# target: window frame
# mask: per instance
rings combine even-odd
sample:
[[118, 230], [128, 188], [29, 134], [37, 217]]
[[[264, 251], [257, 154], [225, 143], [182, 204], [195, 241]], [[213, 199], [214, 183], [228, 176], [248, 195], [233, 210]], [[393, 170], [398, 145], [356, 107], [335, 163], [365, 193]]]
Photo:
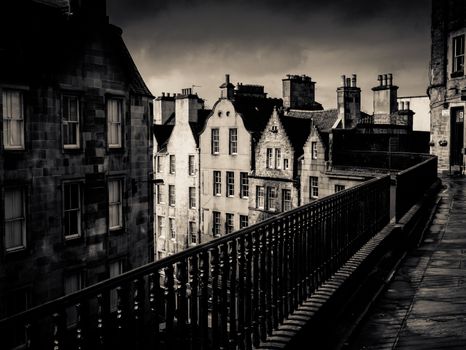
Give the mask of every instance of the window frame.
[[195, 160], [195, 155], [188, 155], [188, 175], [191, 176], [195, 176], [196, 171]]
[[214, 237], [217, 237], [221, 235], [221, 213], [218, 211], [212, 211], [212, 233]]
[[273, 169], [274, 156], [273, 155], [273, 148], [266, 148], [266, 168], [269, 169]]
[[[83, 192], [82, 188], [83, 180], [77, 180], [73, 181], [72, 180], [68, 181], [63, 181], [62, 186], [62, 210], [63, 232], [63, 238], [67, 241], [80, 238], [83, 234], [82, 230], [83, 228], [82, 222], [83, 214]], [[66, 212], [74, 209], [65, 209], [65, 196], [66, 186], [71, 186], [76, 184], [78, 187], [78, 203], [79, 203], [77, 223], [78, 223], [79, 230], [78, 234], [66, 235], [65, 229], [66, 225]], [[73, 210], [76, 211], [76, 209]]]
[[247, 172], [240, 172], [240, 198], [248, 199], [249, 197], [249, 177]]
[[165, 216], [161, 215], [157, 215], [157, 228], [158, 232], [156, 233], [158, 237], [162, 238], [165, 237], [164, 231], [165, 223]]
[[230, 234], [234, 232], [234, 214], [232, 213], [226, 213], [225, 228], [225, 234]]
[[213, 174], [213, 195], [216, 196], [221, 196], [221, 171], [215, 171], [214, 169]]
[[156, 204], [166, 204], [165, 199], [165, 190], [164, 192], [165, 186], [166, 185], [158, 183], [160, 184], [156, 184]]
[[157, 155], [156, 158], [156, 164], [157, 162], [156, 171], [158, 173], [162, 173], [163, 171], [163, 165], [162, 158], [164, 158], [163, 156], [159, 155]]
[[196, 188], [192, 186], [191, 185], [188, 189], [188, 201], [189, 209], [195, 209], [197, 208], [196, 201]]
[[[248, 215], [241, 215], [239, 216], [240, 224], [240, 229], [242, 229], [249, 226], [249, 219]], [[244, 225], [244, 220], [246, 223], [246, 225]]]
[[226, 195], [228, 198], [232, 198], [234, 197], [235, 189], [235, 173], [232, 171], [226, 171]]
[[335, 189], [335, 193], [337, 193], [345, 190], [346, 188], [346, 186], [344, 185], [339, 184], [335, 184], [334, 189]]
[[318, 156], [317, 141], [312, 141], [311, 144], [311, 156], [313, 160], [315, 160], [319, 157]]
[[256, 186], [256, 208], [259, 209], [265, 209], [265, 187], [263, 186]]
[[218, 155], [220, 152], [220, 132], [219, 128], [212, 128], [211, 131], [211, 154], [216, 155]]
[[[61, 99], [61, 110], [62, 124], [61, 128], [62, 136], [62, 146], [64, 150], [79, 150], [81, 147], [81, 132], [82, 106], [81, 98], [78, 94], [68, 93], [63, 93]], [[65, 117], [65, 99], [73, 97], [75, 99], [77, 104], [76, 108], [77, 112], [77, 121], [73, 123], [70, 119], [66, 120]], [[70, 123], [76, 125], [76, 144], [65, 144], [65, 125]], [[69, 105], [67, 110], [70, 111]]]
[[274, 151], [274, 161], [275, 169], [281, 169], [281, 158], [282, 160], [281, 148], [275, 148]]
[[[229, 131], [229, 155], [237, 155], [238, 153], [238, 137], [237, 128], [230, 128]], [[233, 132], [234, 130], [234, 134]]]
[[176, 221], [174, 217], [169, 217], [168, 223], [169, 233], [170, 239], [174, 241], [176, 240]]
[[188, 232], [190, 239], [190, 243], [191, 245], [195, 245], [198, 243], [198, 239], [196, 231], [196, 222], [194, 221], [188, 221]]
[[310, 193], [310, 198], [317, 199], [319, 198], [319, 182], [318, 180], [319, 178], [315, 176], [310, 176], [309, 179], [310, 190], [309, 195]]
[[[169, 184], [168, 187], [168, 203], [170, 207], [174, 207], [176, 204], [176, 190], [175, 185], [171, 184]], [[173, 192], [172, 194], [172, 190], [173, 188]]]
[[278, 192], [276, 187], [272, 186], [267, 186], [266, 189], [266, 210], [274, 212], [277, 211], [277, 204]]
[[[124, 144], [124, 117], [125, 113], [124, 106], [124, 97], [110, 96], [106, 100], [106, 120], [107, 130], [106, 134], [107, 148], [111, 150], [115, 150], [122, 149]], [[119, 143], [110, 143], [111, 122], [110, 119], [109, 105], [111, 101], [115, 101], [119, 107], [120, 114], [120, 118], [119, 122], [113, 123], [119, 125], [117, 129], [118, 133], [117, 132], [118, 138]]]
[[171, 154], [169, 156], [169, 174], [175, 174], [176, 172], [176, 159], [175, 155]]
[[283, 161], [283, 168], [284, 170], [288, 170], [289, 168], [289, 160], [288, 158], [284, 158]]
[[[26, 130], [25, 103], [25, 93], [22, 89], [7, 88], [2, 88], [2, 93], [2, 146], [5, 151], [24, 151], [26, 148], [26, 138], [25, 134]], [[6, 112], [6, 98], [5, 96], [9, 93], [15, 93], [15, 92], [19, 94], [19, 100], [20, 118], [7, 117]], [[7, 130], [6, 126], [7, 122], [11, 123], [11, 121], [15, 121], [20, 124], [19, 132], [20, 146], [7, 144], [6, 142], [9, 138], [7, 134]]]
[[[288, 211], [292, 209], [292, 201], [291, 190], [289, 189], [282, 189], [282, 212], [284, 212]], [[288, 197], [289, 194], [289, 199]]]
[[[123, 178], [115, 177], [117, 178], [113, 177], [108, 179], [107, 184], [107, 190], [108, 194], [107, 198], [108, 202], [108, 227], [109, 231], [114, 231], [123, 230], [125, 222], [124, 217], [123, 202], [124, 186], [125, 186]], [[119, 202], [112, 202], [110, 202], [110, 182], [115, 182], [119, 183], [120, 198]], [[118, 205], [119, 204], [119, 213], [120, 221], [118, 226], [111, 226], [111, 221], [110, 214], [112, 205]]]
[[[455, 74], [464, 73], [465, 55], [465, 34], [461, 34], [453, 37], [452, 38], [452, 74]], [[462, 51], [458, 53], [457, 51], [458, 41], [461, 43], [462, 47], [461, 46]], [[459, 69], [458, 64], [458, 59], [462, 60], [461, 66]]]
[[[2, 234], [4, 252], [7, 254], [23, 251], [28, 248], [27, 235], [28, 216], [27, 213], [27, 205], [26, 201], [27, 197], [27, 188], [24, 186], [12, 186], [10, 187], [5, 187], [3, 190], [3, 236]], [[21, 206], [22, 210], [21, 217], [10, 218], [7, 222], [6, 215], [6, 210], [7, 206], [6, 202], [7, 192], [11, 191], [19, 191], [21, 195]], [[7, 248], [6, 235], [7, 231], [6, 226], [8, 222], [18, 221], [20, 220], [22, 221], [21, 230], [21, 245], [19, 245]], [[11, 207], [10, 205], [7, 207]]]

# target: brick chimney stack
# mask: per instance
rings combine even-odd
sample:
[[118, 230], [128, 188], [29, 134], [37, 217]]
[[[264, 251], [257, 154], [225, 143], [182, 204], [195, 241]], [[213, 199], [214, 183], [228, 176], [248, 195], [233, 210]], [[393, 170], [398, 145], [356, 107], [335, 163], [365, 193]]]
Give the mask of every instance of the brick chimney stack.
[[353, 74], [351, 77], [347, 77], [344, 75], [341, 76], [342, 82], [342, 86], [337, 89], [337, 100], [339, 117], [342, 121], [343, 125], [343, 128], [351, 128], [355, 127], [361, 115], [361, 89], [357, 85], [357, 75]]

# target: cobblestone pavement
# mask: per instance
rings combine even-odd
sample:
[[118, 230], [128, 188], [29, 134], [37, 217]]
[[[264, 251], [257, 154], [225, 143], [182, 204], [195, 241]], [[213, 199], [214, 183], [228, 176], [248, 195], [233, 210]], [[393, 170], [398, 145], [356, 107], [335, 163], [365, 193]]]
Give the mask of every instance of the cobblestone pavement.
[[441, 179], [445, 187], [441, 193], [441, 202], [421, 245], [406, 256], [389, 285], [375, 303], [349, 344], [345, 349], [457, 349], [466, 350], [466, 178], [445, 179]]

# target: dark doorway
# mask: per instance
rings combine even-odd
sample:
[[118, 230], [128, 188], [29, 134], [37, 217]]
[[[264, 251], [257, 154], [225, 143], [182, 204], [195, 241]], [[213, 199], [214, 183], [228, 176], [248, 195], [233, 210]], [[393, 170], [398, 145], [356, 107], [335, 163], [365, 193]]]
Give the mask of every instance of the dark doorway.
[[[464, 147], [464, 108], [451, 108], [451, 129], [450, 150], [451, 152], [450, 163], [453, 171], [457, 170], [461, 172], [461, 168], [463, 165], [463, 155], [462, 151]], [[458, 167], [460, 169], [454, 169]]]

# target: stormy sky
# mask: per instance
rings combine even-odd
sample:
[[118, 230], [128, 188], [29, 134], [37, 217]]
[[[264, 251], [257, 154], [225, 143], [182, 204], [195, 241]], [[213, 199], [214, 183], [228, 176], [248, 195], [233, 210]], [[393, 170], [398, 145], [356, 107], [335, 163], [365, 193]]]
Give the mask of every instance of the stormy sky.
[[377, 74], [394, 73], [394, 83], [400, 87], [398, 96], [425, 94], [428, 81], [428, 69], [430, 50], [430, 0], [245, 0], [108, 0], [108, 9], [111, 22], [123, 28], [125, 41], [143, 77], [154, 95], [158, 96], [163, 92], [180, 92], [182, 88], [195, 86], [194, 90], [211, 106], [219, 96], [218, 86], [223, 82], [225, 73], [229, 73], [234, 84], [238, 82], [264, 85], [270, 97], [281, 97], [281, 79], [287, 74], [308, 74], [316, 83], [316, 99], [327, 108], [336, 108], [336, 89], [340, 84], [340, 75], [358, 74], [358, 84], [363, 90], [362, 102], [364, 111], [372, 112], [372, 87], [377, 85]]

